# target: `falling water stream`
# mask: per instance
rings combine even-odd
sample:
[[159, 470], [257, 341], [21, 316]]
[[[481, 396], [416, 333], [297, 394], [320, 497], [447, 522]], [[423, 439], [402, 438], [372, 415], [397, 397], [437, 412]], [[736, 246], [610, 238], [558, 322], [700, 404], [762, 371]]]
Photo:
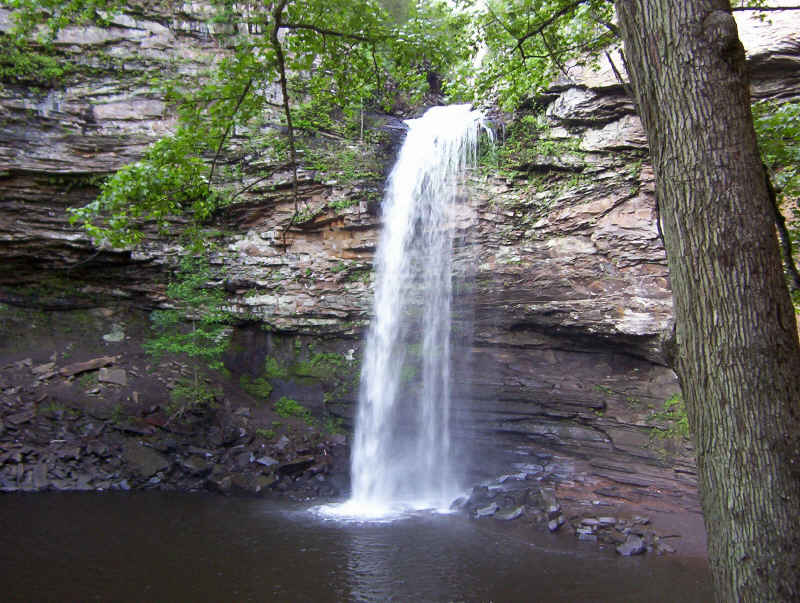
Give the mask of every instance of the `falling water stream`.
[[352, 494], [350, 500], [334, 509], [335, 513], [364, 518], [390, 516], [411, 509], [446, 509], [460, 492], [451, 439], [451, 338], [452, 258], [455, 207], [465, 167], [475, 159], [479, 129], [484, 126], [482, 112], [472, 110], [468, 104], [430, 108], [421, 118], [408, 120], [408, 133], [388, 182], [383, 205], [383, 228], [376, 255], [374, 314], [366, 342], [355, 428], [351, 470]]

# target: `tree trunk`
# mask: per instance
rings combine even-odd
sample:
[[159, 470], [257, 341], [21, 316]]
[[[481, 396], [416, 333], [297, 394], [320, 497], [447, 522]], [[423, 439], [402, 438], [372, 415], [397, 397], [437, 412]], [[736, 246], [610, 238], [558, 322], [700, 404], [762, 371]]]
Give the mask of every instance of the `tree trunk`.
[[728, 0], [616, 0], [630, 77], [648, 138], [657, 181], [656, 189], [673, 289], [677, 350], [674, 368], [679, 376], [696, 445], [699, 485], [709, 544], [709, 556], [718, 598], [722, 601], [800, 601], [800, 354], [794, 314], [782, 272], [771, 206], [753, 129], [744, 53]]

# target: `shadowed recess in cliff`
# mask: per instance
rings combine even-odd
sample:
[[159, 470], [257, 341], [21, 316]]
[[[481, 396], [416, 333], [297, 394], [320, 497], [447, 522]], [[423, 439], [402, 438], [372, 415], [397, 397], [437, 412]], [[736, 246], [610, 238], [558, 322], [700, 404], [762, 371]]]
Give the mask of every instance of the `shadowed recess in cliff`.
[[466, 105], [430, 108], [421, 119], [408, 120], [409, 131], [389, 179], [382, 214], [384, 226], [377, 252], [374, 314], [367, 337], [360, 389], [351, 468], [353, 488], [351, 499], [341, 506], [326, 509], [333, 513], [362, 518], [390, 516], [411, 509], [447, 509], [460, 490], [451, 435], [453, 385], [451, 381], [452, 353], [453, 244], [456, 218], [454, 209], [463, 191], [462, 176], [467, 166], [475, 160], [479, 130], [483, 127], [483, 115]]

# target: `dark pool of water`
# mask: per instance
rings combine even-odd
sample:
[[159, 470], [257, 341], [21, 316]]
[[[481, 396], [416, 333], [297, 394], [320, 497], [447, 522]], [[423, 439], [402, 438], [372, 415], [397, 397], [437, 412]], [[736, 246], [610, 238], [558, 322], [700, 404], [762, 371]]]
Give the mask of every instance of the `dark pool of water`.
[[593, 601], [711, 601], [709, 570], [703, 560], [671, 557], [621, 558], [590, 543], [576, 543], [570, 538], [542, 534], [537, 542], [525, 541], [507, 529], [498, 529], [492, 520], [472, 522], [460, 517], [423, 515], [384, 524], [345, 523], [323, 520], [303, 510], [257, 500], [163, 493], [3, 495], [0, 499], [0, 575], [3, 601]]

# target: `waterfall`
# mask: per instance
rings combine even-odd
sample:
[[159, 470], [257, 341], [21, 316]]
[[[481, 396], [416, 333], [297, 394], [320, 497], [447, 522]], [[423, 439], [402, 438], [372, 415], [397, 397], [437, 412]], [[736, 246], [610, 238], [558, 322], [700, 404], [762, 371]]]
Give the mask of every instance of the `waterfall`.
[[430, 108], [421, 118], [407, 120], [408, 132], [388, 182], [382, 210], [383, 228], [375, 259], [375, 289], [374, 310], [364, 352], [351, 465], [352, 498], [341, 506], [340, 513], [360, 517], [382, 517], [407, 509], [447, 508], [460, 491], [452, 456], [451, 427], [451, 333], [452, 261], [455, 209], [461, 177], [468, 163], [475, 161], [478, 133], [483, 124], [483, 115], [466, 105]]

